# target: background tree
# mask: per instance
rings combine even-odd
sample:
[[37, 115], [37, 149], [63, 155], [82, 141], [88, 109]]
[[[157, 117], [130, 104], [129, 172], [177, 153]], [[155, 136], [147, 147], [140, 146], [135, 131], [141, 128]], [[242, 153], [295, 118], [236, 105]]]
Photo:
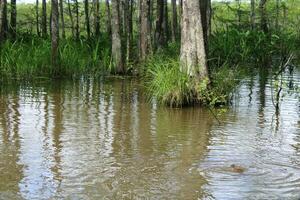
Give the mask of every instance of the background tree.
[[111, 18], [110, 5], [109, 0], [107, 0], [105, 1], [106, 5], [106, 13], [107, 17], [106, 24], [106, 29], [107, 33], [111, 36]]
[[155, 37], [155, 47], [158, 48], [163, 47], [165, 43], [165, 39], [163, 30], [164, 12], [164, 0], [157, 0], [156, 18], [156, 22]]
[[125, 73], [124, 64], [122, 58], [123, 58], [122, 53], [122, 47], [120, 29], [120, 19], [119, 12], [120, 0], [111, 0], [112, 10], [111, 22], [112, 40], [112, 54], [111, 52], [112, 60], [112, 64], [115, 69], [116, 69], [116, 73], [121, 74]]
[[1, 11], [0, 18], [1, 16], [0, 37], [1, 40], [0, 41], [4, 41], [6, 39], [8, 32], [8, 28], [7, 11], [7, 1], [5, 0], [1, 0], [0, 5]]
[[40, 35], [40, 31], [39, 22], [40, 24], [39, 19], [39, 0], [36, 0], [36, 8], [35, 6], [36, 12], [36, 32], [39, 37]]
[[100, 5], [99, 0], [95, 0], [93, 1], [94, 5], [94, 30], [95, 28], [94, 33], [97, 38], [99, 38], [100, 34], [100, 18], [99, 13], [100, 15], [99, 11], [100, 13]]
[[67, 37], [65, 35], [65, 28], [64, 13], [63, 0], [59, 0], [60, 15], [61, 21], [61, 28], [62, 38], [63, 38]]
[[10, 26], [10, 33], [12, 40], [15, 40], [16, 38], [16, 29], [17, 23], [16, 18], [17, 20], [17, 15], [16, 0], [11, 0], [11, 11]]
[[47, 37], [47, 9], [46, 0], [42, 0], [42, 35], [43, 37]]
[[268, 23], [268, 19], [266, 11], [266, 6], [267, 0], [260, 0], [260, 4], [259, 6], [260, 10], [261, 26], [262, 31], [266, 34], [270, 33], [269, 32]]
[[177, 11], [177, 7], [176, 0], [172, 0], [172, 41], [175, 42], [177, 37], [178, 27]]
[[251, 17], [250, 15], [251, 21], [251, 25], [252, 31], [255, 27], [255, 0], [251, 0]]
[[57, 72], [58, 72], [58, 68], [57, 70], [58, 64], [58, 58], [59, 54], [58, 54], [59, 36], [59, 15], [58, 0], [51, 0], [51, 38], [52, 56], [52, 66], [54, 67], [54, 71]]
[[84, 0], [84, 6], [85, 18], [86, 30], [87, 34], [87, 38], [90, 39], [90, 27], [89, 12], [89, 4], [88, 0]]
[[149, 53], [151, 53], [151, 41], [150, 22], [150, 0], [140, 0], [140, 43], [139, 41], [140, 47], [140, 60], [143, 61], [144, 61]]

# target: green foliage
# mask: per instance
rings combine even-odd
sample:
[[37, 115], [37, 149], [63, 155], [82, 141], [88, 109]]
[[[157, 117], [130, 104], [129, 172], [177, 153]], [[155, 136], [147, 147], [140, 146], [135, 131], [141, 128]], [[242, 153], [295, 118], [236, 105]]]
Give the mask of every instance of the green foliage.
[[199, 84], [198, 83], [197, 90], [197, 99], [203, 104], [214, 107], [215, 106], [225, 105], [229, 104], [231, 99], [232, 95], [242, 79], [245, 75], [245, 70], [244, 70], [240, 67], [231, 68], [227, 66], [222, 66], [222, 67], [214, 69], [211, 73], [211, 83], [210, 85], [206, 84], [208, 80], [205, 80]]
[[108, 43], [102, 40], [92, 41], [81, 40], [79, 43], [72, 40], [61, 40], [59, 48], [59, 58], [60, 64], [59, 72], [55, 72], [53, 67], [51, 65], [51, 42], [48, 40], [42, 39], [35, 37], [28, 39], [25, 35], [21, 40], [14, 42], [7, 41], [3, 44], [0, 56], [1, 59], [0, 76], [7, 79], [29, 79], [43, 77], [47, 77], [51, 78], [57, 75], [71, 77], [85, 75], [99, 76], [105, 74], [109, 70], [110, 54]]

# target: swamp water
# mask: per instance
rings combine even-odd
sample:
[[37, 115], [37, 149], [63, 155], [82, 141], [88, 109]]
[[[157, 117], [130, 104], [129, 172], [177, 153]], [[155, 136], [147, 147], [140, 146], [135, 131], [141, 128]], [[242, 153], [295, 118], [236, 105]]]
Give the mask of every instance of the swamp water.
[[[209, 110], [197, 107], [193, 108], [172, 109], [147, 102], [143, 89], [135, 80], [81, 80], [73, 82], [63, 82], [1, 86], [0, 95], [0, 199], [161, 199], [300, 199], [300, 102], [297, 93], [288, 94], [289, 90], [300, 84], [300, 71], [290, 74], [284, 74], [284, 96], [280, 102], [280, 112], [276, 112], [272, 101], [271, 80], [258, 75], [243, 81], [233, 100], [233, 104], [226, 112], [219, 115], [220, 124]], [[245, 169], [240, 173], [229, 169], [232, 163]]]

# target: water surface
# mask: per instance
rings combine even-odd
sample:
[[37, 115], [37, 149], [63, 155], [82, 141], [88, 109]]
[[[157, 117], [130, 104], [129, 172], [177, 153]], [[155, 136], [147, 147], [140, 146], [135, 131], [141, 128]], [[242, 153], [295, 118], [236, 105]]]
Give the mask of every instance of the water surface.
[[[280, 110], [276, 111], [272, 101], [272, 82], [261, 73], [243, 81], [233, 100], [233, 105], [225, 112], [218, 115], [219, 123], [209, 110], [197, 107], [192, 108], [172, 109], [157, 105], [155, 101], [147, 102], [143, 89], [136, 80], [102, 80], [84, 79], [77, 81], [67, 81], [39, 83], [30, 83], [6, 86], [1, 86], [0, 95], [0, 199], [213, 199], [300, 199], [300, 111], [299, 94], [291, 92], [300, 82], [300, 74], [297, 70], [291, 74], [285, 73], [283, 96], [279, 104]], [[228, 169], [232, 163], [246, 168], [243, 173], [235, 173]]]

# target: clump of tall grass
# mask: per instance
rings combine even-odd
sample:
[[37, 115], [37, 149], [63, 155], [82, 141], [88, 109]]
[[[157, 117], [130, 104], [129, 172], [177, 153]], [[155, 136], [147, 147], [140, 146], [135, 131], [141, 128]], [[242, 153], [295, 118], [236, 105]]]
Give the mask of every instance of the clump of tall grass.
[[238, 68], [232, 68], [225, 66], [211, 70], [210, 83], [208, 79], [203, 80], [199, 80], [190, 77], [186, 74], [180, 71], [180, 62], [176, 59], [166, 59], [163, 53], [159, 55], [155, 55], [147, 60], [145, 64], [147, 69], [145, 77], [146, 77], [146, 87], [150, 97], [156, 99], [159, 103], [171, 106], [172, 107], [176, 107], [194, 104], [200, 104], [212, 107], [229, 104], [232, 95], [235, 89], [238, 85], [243, 76], [242, 70]]
[[154, 97], [158, 102], [172, 106], [178, 107], [183, 105], [192, 103], [194, 100], [194, 93], [193, 82], [191, 82], [189, 76], [183, 73], [179, 69], [179, 63], [175, 60], [170, 59], [166, 60], [158, 56], [154, 56], [154, 57], [148, 60], [146, 64], [147, 68], [146, 75], [146, 85], [151, 97]]

